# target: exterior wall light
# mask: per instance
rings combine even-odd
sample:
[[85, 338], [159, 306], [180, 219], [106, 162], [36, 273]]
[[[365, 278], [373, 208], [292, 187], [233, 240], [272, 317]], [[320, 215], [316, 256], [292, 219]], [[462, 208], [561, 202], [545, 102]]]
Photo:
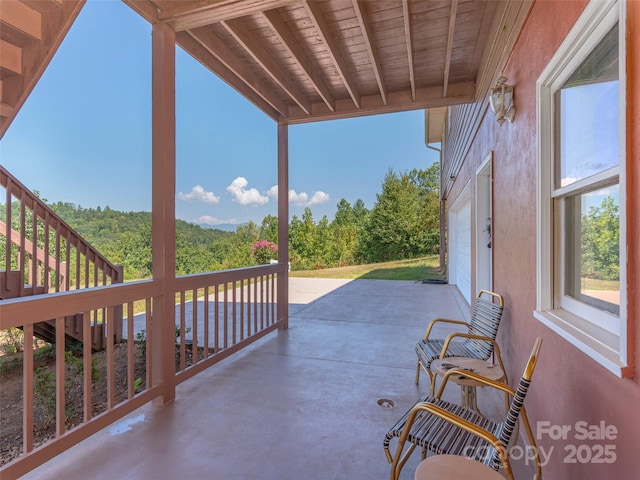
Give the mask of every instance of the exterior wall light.
[[513, 103], [514, 86], [506, 84], [507, 78], [501, 75], [497, 80], [495, 86], [491, 89], [490, 100], [490, 105], [493, 112], [496, 116], [497, 122], [502, 126], [506, 118], [511, 123], [513, 120], [515, 113], [515, 109]]

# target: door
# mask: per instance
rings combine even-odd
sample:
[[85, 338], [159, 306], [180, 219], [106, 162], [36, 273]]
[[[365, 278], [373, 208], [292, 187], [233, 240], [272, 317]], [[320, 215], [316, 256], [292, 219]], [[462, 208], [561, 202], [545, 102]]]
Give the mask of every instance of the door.
[[478, 169], [476, 175], [476, 207], [475, 226], [476, 240], [475, 244], [476, 250], [476, 290], [492, 290], [492, 188], [492, 155], [489, 154]]

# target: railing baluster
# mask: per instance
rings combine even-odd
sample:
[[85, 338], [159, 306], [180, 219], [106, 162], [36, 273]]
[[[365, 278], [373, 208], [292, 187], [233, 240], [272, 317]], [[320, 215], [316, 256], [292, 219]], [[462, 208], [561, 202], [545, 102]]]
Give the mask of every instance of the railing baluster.
[[251, 308], [251, 290], [252, 282], [250, 277], [248, 280], [247, 278], [247, 335], [251, 337], [252, 331], [252, 324], [251, 319], [252, 321]]
[[32, 294], [36, 295], [37, 291], [37, 287], [39, 283], [37, 252], [38, 252], [37, 235], [37, 220], [36, 203], [34, 199], [32, 206], [32, 240], [31, 245], [32, 249], [31, 254], [31, 269], [29, 274], [31, 278], [30, 280]]
[[214, 315], [214, 353], [218, 353], [219, 349], [219, 284], [215, 283]]
[[134, 315], [133, 302], [128, 302], [127, 307], [127, 376], [128, 398], [132, 398], [135, 394], [135, 353], [134, 330]]
[[245, 336], [245, 329], [244, 324], [245, 326], [244, 309], [244, 279], [241, 279], [239, 287], [240, 293], [240, 341], [244, 340]]
[[90, 318], [90, 312], [82, 312], [82, 319], [83, 345], [83, 360], [84, 364], [83, 375], [83, 390], [84, 394], [83, 403], [83, 418], [85, 423], [89, 421], [92, 417], [92, 375], [93, 371], [92, 352], [92, 332]]
[[152, 302], [150, 298], [146, 298], [146, 310], [145, 314], [146, 324], [146, 346], [145, 350], [146, 358], [146, 381], [147, 389], [153, 386], [152, 367], [152, 350], [154, 346], [152, 339]]
[[75, 248], [75, 253], [76, 261], [75, 265], [76, 275], [76, 280], [75, 284], [76, 284], [75, 288], [80, 290], [81, 286], [81, 262], [79, 245], [80, 244], [76, 243]]
[[223, 317], [224, 335], [223, 345], [225, 349], [228, 347], [228, 284], [226, 281], [224, 284], [224, 293], [223, 291], [224, 299], [224, 305], [223, 307], [224, 313]]
[[51, 286], [50, 257], [50, 219], [49, 212], [45, 212], [44, 225], [44, 292], [45, 294], [50, 292]]
[[181, 290], [180, 295], [180, 304], [179, 308], [180, 314], [180, 346], [179, 350], [180, 354], [180, 369], [181, 371], [185, 369], [186, 359], [186, 353], [185, 332], [186, 328], [185, 321], [185, 292]]
[[192, 365], [195, 365], [198, 361], [198, 343], [197, 341], [198, 337], [197, 332], [198, 334], [197, 324], [198, 326], [198, 301], [197, 303], [198, 295], [198, 289], [193, 289], [192, 296], [193, 294], [192, 307], [193, 312], [192, 319]]
[[107, 315], [105, 319], [103, 316], [103, 323], [106, 323], [106, 340], [107, 374], [107, 411], [113, 408], [115, 404], [115, 373], [114, 369], [115, 365], [115, 350], [114, 346], [115, 326], [115, 307], [110, 305], [107, 309]]
[[204, 344], [203, 355], [205, 359], [209, 356], [209, 286], [205, 286], [204, 289], [204, 333], [203, 331], [204, 339]]
[[24, 338], [23, 361], [23, 453], [30, 453], [33, 449], [33, 411], [34, 389], [34, 372], [33, 349], [34, 328], [32, 323], [23, 326]]
[[253, 278], [254, 282], [254, 304], [253, 302], [254, 308], [254, 332], [258, 332], [258, 279], [259, 278], [255, 277]]
[[65, 430], [66, 410], [65, 387], [65, 337], [65, 317], [55, 318], [55, 331], [56, 343], [55, 347], [56, 357], [55, 369], [56, 373], [55, 377], [56, 385], [56, 436], [60, 436], [64, 434]]
[[21, 192], [20, 205], [20, 242], [18, 256], [18, 263], [19, 267], [20, 275], [23, 280], [21, 281], [19, 286], [20, 296], [22, 296], [25, 289], [25, 282], [24, 284], [25, 276], [25, 255], [26, 229], [25, 224], [26, 220], [25, 215], [25, 205], [23, 197], [25, 192]]
[[235, 287], [235, 281], [232, 285], [232, 345], [236, 345], [237, 341], [237, 297], [236, 293], [238, 291]]
[[60, 231], [60, 222], [56, 223], [55, 235], [56, 239], [55, 246], [55, 292], [61, 291], [61, 278], [63, 278], [60, 272], [61, 270], [61, 259], [60, 261], [61, 253], [61, 247], [60, 242], [61, 238]]
[[5, 236], [6, 240], [5, 249], [5, 262], [7, 272], [11, 270], [12, 262], [11, 254], [12, 238], [12, 204], [11, 200], [12, 196], [11, 192], [12, 190], [12, 184], [11, 177], [7, 179], [6, 193], [6, 197], [5, 228]]

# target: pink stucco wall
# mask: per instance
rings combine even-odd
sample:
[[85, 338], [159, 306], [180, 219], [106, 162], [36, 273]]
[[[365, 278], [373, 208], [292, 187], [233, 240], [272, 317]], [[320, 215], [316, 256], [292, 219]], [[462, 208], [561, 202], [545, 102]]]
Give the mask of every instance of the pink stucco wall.
[[[516, 114], [514, 123], [499, 127], [490, 113], [486, 115], [456, 182], [461, 185], [474, 176], [477, 166], [493, 150], [494, 189], [493, 234], [494, 289], [505, 296], [507, 307], [499, 338], [513, 379], [519, 377], [536, 336], [543, 337], [541, 356], [527, 401], [527, 407], [536, 431], [536, 421], [545, 421], [553, 425], [570, 427], [565, 439], [555, 441], [541, 431], [537, 442], [546, 455], [554, 448], [543, 470], [544, 479], [640, 479], [640, 369], [635, 362], [636, 379], [620, 379], [536, 320], [532, 314], [536, 304], [536, 80], [585, 7], [587, 1], [537, 1], [533, 6], [524, 28], [513, 50], [504, 73], [515, 87]], [[640, 328], [634, 328], [638, 314], [637, 300], [640, 296], [637, 279], [638, 269], [640, 196], [635, 193], [640, 185], [640, 48], [640, 2], [632, 1], [628, 3], [628, 34], [627, 77], [629, 95], [627, 145], [628, 239], [628, 316], [631, 329], [631, 345], [640, 352]], [[610, 445], [608, 452], [615, 452], [615, 463], [568, 463], [571, 446], [586, 445], [592, 458], [603, 447]], [[583, 440], [576, 438], [576, 421], [600, 426], [603, 421], [617, 430], [617, 439]], [[448, 204], [453, 202], [458, 189], [454, 188]]]

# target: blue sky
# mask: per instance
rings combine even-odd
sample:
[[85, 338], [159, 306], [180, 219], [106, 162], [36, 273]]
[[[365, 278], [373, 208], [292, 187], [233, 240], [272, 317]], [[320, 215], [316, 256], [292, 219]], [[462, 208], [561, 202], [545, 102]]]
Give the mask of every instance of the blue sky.
[[[126, 211], [151, 210], [151, 26], [128, 7], [116, 0], [89, 0], [31, 95], [0, 142], [1, 163], [31, 190], [37, 190], [50, 202], [67, 202], [86, 207], [106, 207]], [[176, 60], [176, 102], [177, 116], [176, 217], [192, 222], [241, 224], [251, 220], [260, 223], [266, 214], [277, 215], [277, 203], [273, 195], [277, 180], [277, 124], [260, 110], [177, 47]], [[289, 167], [290, 215], [301, 215], [306, 205], [310, 207], [317, 222], [324, 214], [332, 221], [338, 201], [343, 198], [352, 204], [360, 198], [372, 209], [383, 178], [390, 167], [397, 172], [430, 166], [438, 156], [424, 145], [424, 110], [292, 126], [289, 130]]]

